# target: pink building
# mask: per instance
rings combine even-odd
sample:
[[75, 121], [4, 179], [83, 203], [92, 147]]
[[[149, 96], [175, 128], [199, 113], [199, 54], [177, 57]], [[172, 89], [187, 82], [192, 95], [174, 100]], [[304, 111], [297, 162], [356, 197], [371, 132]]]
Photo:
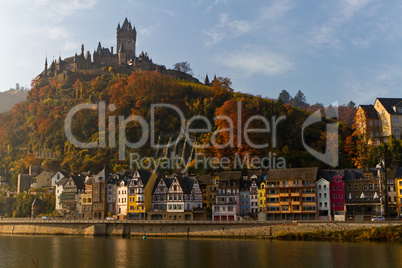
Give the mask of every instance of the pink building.
[[345, 221], [345, 214], [344, 210], [345, 204], [345, 188], [343, 178], [339, 173], [332, 177], [332, 181], [330, 184], [331, 211], [332, 209], [334, 216], [334, 220], [343, 221]]

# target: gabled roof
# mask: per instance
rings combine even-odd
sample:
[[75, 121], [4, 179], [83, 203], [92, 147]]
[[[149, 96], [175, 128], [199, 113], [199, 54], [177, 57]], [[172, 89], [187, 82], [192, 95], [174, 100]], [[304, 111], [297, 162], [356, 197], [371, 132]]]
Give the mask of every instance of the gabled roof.
[[323, 170], [319, 170], [318, 172], [317, 179], [323, 178], [330, 182], [333, 182], [333, 178], [338, 175], [342, 177], [342, 179], [345, 175], [345, 170], [332, 170], [327, 169]]
[[250, 188], [253, 182], [253, 180], [241, 180], [240, 185], [240, 191], [250, 191]]
[[96, 178], [107, 180], [109, 178], [110, 174], [107, 170], [106, 168], [102, 168], [104, 169], [95, 176], [96, 177], [98, 177]]
[[271, 169], [268, 171], [267, 180], [289, 179], [316, 179], [317, 177], [318, 171], [318, 167], [309, 167], [307, 168], [300, 168], [278, 169]]
[[38, 180], [47, 179], [53, 176], [54, 174], [54, 172], [42, 171], [39, 175], [35, 177]]
[[78, 175], [71, 175], [70, 177], [73, 181], [79, 190], [80, 189], [85, 189], [85, 185], [84, 180], [85, 178], [80, 174]]
[[377, 99], [384, 107], [389, 114], [397, 114], [392, 107], [396, 105], [402, 101], [402, 98], [377, 98]]
[[263, 170], [259, 169], [261, 170], [248, 170], [248, 171], [247, 175], [249, 179], [253, 176], [255, 175], [256, 176], [260, 179], [261, 178], [268, 173], [268, 170]]
[[212, 175], [208, 173], [209, 174], [201, 174], [196, 176], [197, 181], [198, 179], [199, 184], [211, 184], [213, 179], [213, 176]]
[[344, 179], [346, 181], [355, 180], [359, 180], [363, 173], [364, 169], [346, 169], [345, 168], [344, 173], [345, 171], [344, 176], [345, 174]]
[[359, 105], [359, 107], [361, 107], [364, 111], [367, 118], [372, 119], [378, 119], [378, 113], [376, 109], [375, 110], [374, 105], [370, 105], [372, 104], [368, 105]]
[[398, 167], [396, 170], [396, 173], [394, 178], [402, 178], [402, 167]]
[[57, 182], [56, 181], [56, 185], [60, 186], [64, 186], [66, 182], [67, 182], [69, 178], [67, 177], [65, 177], [61, 179]]
[[53, 176], [58, 173], [60, 173], [64, 176], [62, 177], [68, 177], [69, 175], [69, 173], [65, 171], [57, 171], [53, 173], [52, 176]]
[[138, 172], [140, 176], [140, 178], [144, 186], [146, 186], [152, 174], [147, 170], [136, 170], [136, 172]]
[[225, 172], [221, 172], [219, 176], [219, 181], [232, 180], [240, 180], [242, 177], [242, 172], [240, 171], [223, 171]]

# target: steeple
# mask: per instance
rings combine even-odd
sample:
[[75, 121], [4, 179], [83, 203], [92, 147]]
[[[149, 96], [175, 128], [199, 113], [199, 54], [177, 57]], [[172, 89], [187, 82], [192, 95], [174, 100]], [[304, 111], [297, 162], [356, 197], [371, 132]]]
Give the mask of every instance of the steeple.
[[205, 79], [204, 83], [205, 85], [209, 85], [210, 83], [209, 78], [207, 73]]

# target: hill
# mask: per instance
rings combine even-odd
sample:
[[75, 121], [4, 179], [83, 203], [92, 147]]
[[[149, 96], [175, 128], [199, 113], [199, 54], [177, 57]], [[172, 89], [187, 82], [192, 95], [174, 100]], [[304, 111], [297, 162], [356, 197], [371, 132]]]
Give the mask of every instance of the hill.
[[25, 101], [28, 94], [28, 91], [8, 90], [10, 91], [0, 92], [0, 114], [9, 110], [16, 104], [20, 102]]
[[[194, 120], [190, 128], [205, 128], [206, 120], [211, 122], [211, 129], [208, 133], [192, 134], [191, 139], [198, 144], [207, 145], [214, 140], [221, 145], [228, 143], [228, 132], [223, 131], [227, 126], [224, 120], [216, 120], [216, 116], [228, 116], [243, 130], [246, 122], [252, 115], [258, 115], [269, 121], [271, 133], [249, 133], [250, 140], [255, 144], [269, 144], [267, 148], [255, 150], [246, 144], [244, 131], [237, 132], [238, 127], [233, 127], [235, 140], [242, 142], [223, 149], [212, 147], [205, 149], [197, 149], [194, 153], [202, 153], [206, 156], [233, 159], [237, 153], [243, 160], [247, 154], [258, 157], [271, 155], [284, 157], [288, 165], [294, 167], [311, 166], [328, 167], [310, 155], [305, 149], [301, 140], [302, 126], [310, 112], [283, 104], [283, 102], [236, 92], [231, 87], [230, 78], [216, 78], [209, 86], [166, 75], [156, 71], [137, 71], [129, 73], [114, 67], [96, 74], [84, 71], [74, 72], [65, 77], [43, 78], [36, 80], [28, 94], [26, 101], [16, 105], [8, 112], [0, 115], [0, 148], [3, 148], [0, 163], [13, 172], [13, 179], [19, 173], [26, 172], [29, 165], [41, 165], [45, 169], [61, 169], [69, 171], [98, 171], [105, 166], [114, 171], [127, 169], [129, 165], [130, 153], [135, 153], [148, 159], [159, 158], [167, 151], [151, 145], [150, 137], [142, 147], [134, 149], [126, 148], [122, 160], [119, 141], [121, 132], [117, 124], [132, 115], [141, 116], [150, 126], [151, 118], [151, 105], [163, 103], [173, 105], [182, 112], [186, 121], [195, 116], [204, 120]], [[141, 140], [143, 134], [155, 133], [154, 144], [164, 144], [176, 140], [183, 126], [176, 112], [165, 107], [155, 108], [155, 118], [154, 129], [148, 128], [142, 133], [142, 126], [137, 122], [127, 123], [125, 130], [127, 141], [134, 143]], [[75, 146], [67, 139], [64, 128], [66, 117], [73, 107], [84, 103], [97, 104], [106, 103], [105, 119], [106, 123], [105, 132], [99, 133], [99, 111], [86, 109], [76, 113], [73, 118], [71, 126], [72, 133], [77, 140], [88, 143], [95, 142], [99, 145], [94, 148], [81, 149]], [[312, 147], [319, 151], [325, 151], [325, 120], [304, 130], [304, 140]], [[194, 156], [191, 146], [184, 140], [169, 150], [181, 155]], [[351, 134], [350, 128], [340, 123], [340, 133], [342, 141]], [[340, 155], [340, 166], [349, 167], [351, 162], [347, 155]], [[255, 120], [248, 128], [264, 128], [263, 121]], [[277, 123], [275, 138], [271, 123], [284, 115]], [[205, 166], [191, 172], [205, 172]], [[241, 112], [238, 116], [238, 102], [241, 102]], [[343, 154], [343, 148], [339, 148], [340, 154]], [[115, 108], [108, 104], [114, 104]]]

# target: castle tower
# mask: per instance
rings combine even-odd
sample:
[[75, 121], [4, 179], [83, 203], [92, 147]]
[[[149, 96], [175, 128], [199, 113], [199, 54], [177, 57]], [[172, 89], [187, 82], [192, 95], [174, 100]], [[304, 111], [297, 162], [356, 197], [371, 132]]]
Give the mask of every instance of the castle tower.
[[45, 63], [44, 76], [47, 76], [48, 65], [47, 58], [46, 56]]
[[120, 24], [118, 24], [118, 26], [116, 30], [117, 36], [117, 52], [120, 53], [120, 51], [124, 51], [127, 61], [136, 59], [135, 58], [136, 36], [137, 33], [135, 27], [133, 29], [130, 21], [129, 23], [126, 17], [123, 24], [120, 28]]

